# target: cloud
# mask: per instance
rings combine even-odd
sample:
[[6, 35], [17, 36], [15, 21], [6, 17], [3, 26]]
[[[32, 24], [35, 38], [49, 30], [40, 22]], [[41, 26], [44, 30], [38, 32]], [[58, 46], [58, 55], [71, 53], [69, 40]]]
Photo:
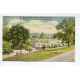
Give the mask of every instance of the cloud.
[[14, 25], [15, 24], [19, 23], [23, 23], [24, 21], [25, 20], [17, 19], [13, 19], [9, 20], [8, 24]]
[[32, 32], [39, 33], [43, 32], [46, 33], [50, 33], [48, 34], [52, 33], [56, 33], [57, 31], [55, 26], [59, 23], [56, 21], [55, 21], [51, 22], [53, 21], [49, 22], [51, 21], [46, 22], [38, 20], [32, 20], [30, 21], [26, 24], [25, 22], [24, 26], [30, 30], [30, 32], [34, 33]]
[[45, 21], [47, 22], [40, 20], [34, 20], [26, 21], [19, 19], [13, 19], [8, 22], [8, 26], [10, 27], [15, 24], [20, 23], [22, 23], [23, 24], [25, 28], [30, 29], [28, 30], [32, 33], [41, 33], [42, 32], [51, 34], [52, 33], [56, 33], [57, 31], [55, 26], [59, 24], [58, 23], [57, 21]]
[[57, 21], [48, 21], [48, 23], [53, 25], [56, 26], [60, 23]]

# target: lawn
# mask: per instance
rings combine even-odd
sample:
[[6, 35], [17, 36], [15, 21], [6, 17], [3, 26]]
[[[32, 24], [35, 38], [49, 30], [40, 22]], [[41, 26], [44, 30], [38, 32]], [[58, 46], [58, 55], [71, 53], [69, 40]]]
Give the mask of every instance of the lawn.
[[73, 48], [60, 48], [52, 49], [54, 48], [50, 49], [44, 50], [36, 52], [35, 52], [28, 56], [29, 55], [21, 55], [10, 57], [3, 59], [5, 61], [41, 61], [45, 59], [47, 59], [53, 57], [57, 55], [59, 55], [65, 52], [67, 52], [75, 49]]

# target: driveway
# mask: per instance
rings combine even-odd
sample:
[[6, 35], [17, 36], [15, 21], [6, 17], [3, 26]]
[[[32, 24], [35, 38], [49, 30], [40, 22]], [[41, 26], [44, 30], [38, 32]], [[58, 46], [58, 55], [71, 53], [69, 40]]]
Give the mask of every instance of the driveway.
[[71, 62], [75, 61], [75, 58], [74, 51], [69, 51], [71, 52], [64, 53], [54, 57], [49, 59], [44, 60], [48, 62], [50, 61], [51, 62]]

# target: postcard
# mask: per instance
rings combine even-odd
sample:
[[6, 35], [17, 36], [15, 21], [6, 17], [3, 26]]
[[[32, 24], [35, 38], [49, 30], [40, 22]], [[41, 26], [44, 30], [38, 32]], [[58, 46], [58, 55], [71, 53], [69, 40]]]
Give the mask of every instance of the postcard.
[[75, 60], [74, 51], [75, 53], [75, 16], [3, 16], [3, 49], [2, 47], [3, 53], [3, 61], [22, 61], [31, 62], [35, 61], [40, 62], [74, 62]]

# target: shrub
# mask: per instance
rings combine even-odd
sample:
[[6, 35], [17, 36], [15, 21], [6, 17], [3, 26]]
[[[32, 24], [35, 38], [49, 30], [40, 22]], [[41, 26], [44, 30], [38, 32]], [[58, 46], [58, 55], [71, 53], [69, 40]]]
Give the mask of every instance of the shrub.
[[10, 54], [8, 53], [12, 52], [11, 44], [7, 41], [4, 41], [3, 44], [3, 54]]

